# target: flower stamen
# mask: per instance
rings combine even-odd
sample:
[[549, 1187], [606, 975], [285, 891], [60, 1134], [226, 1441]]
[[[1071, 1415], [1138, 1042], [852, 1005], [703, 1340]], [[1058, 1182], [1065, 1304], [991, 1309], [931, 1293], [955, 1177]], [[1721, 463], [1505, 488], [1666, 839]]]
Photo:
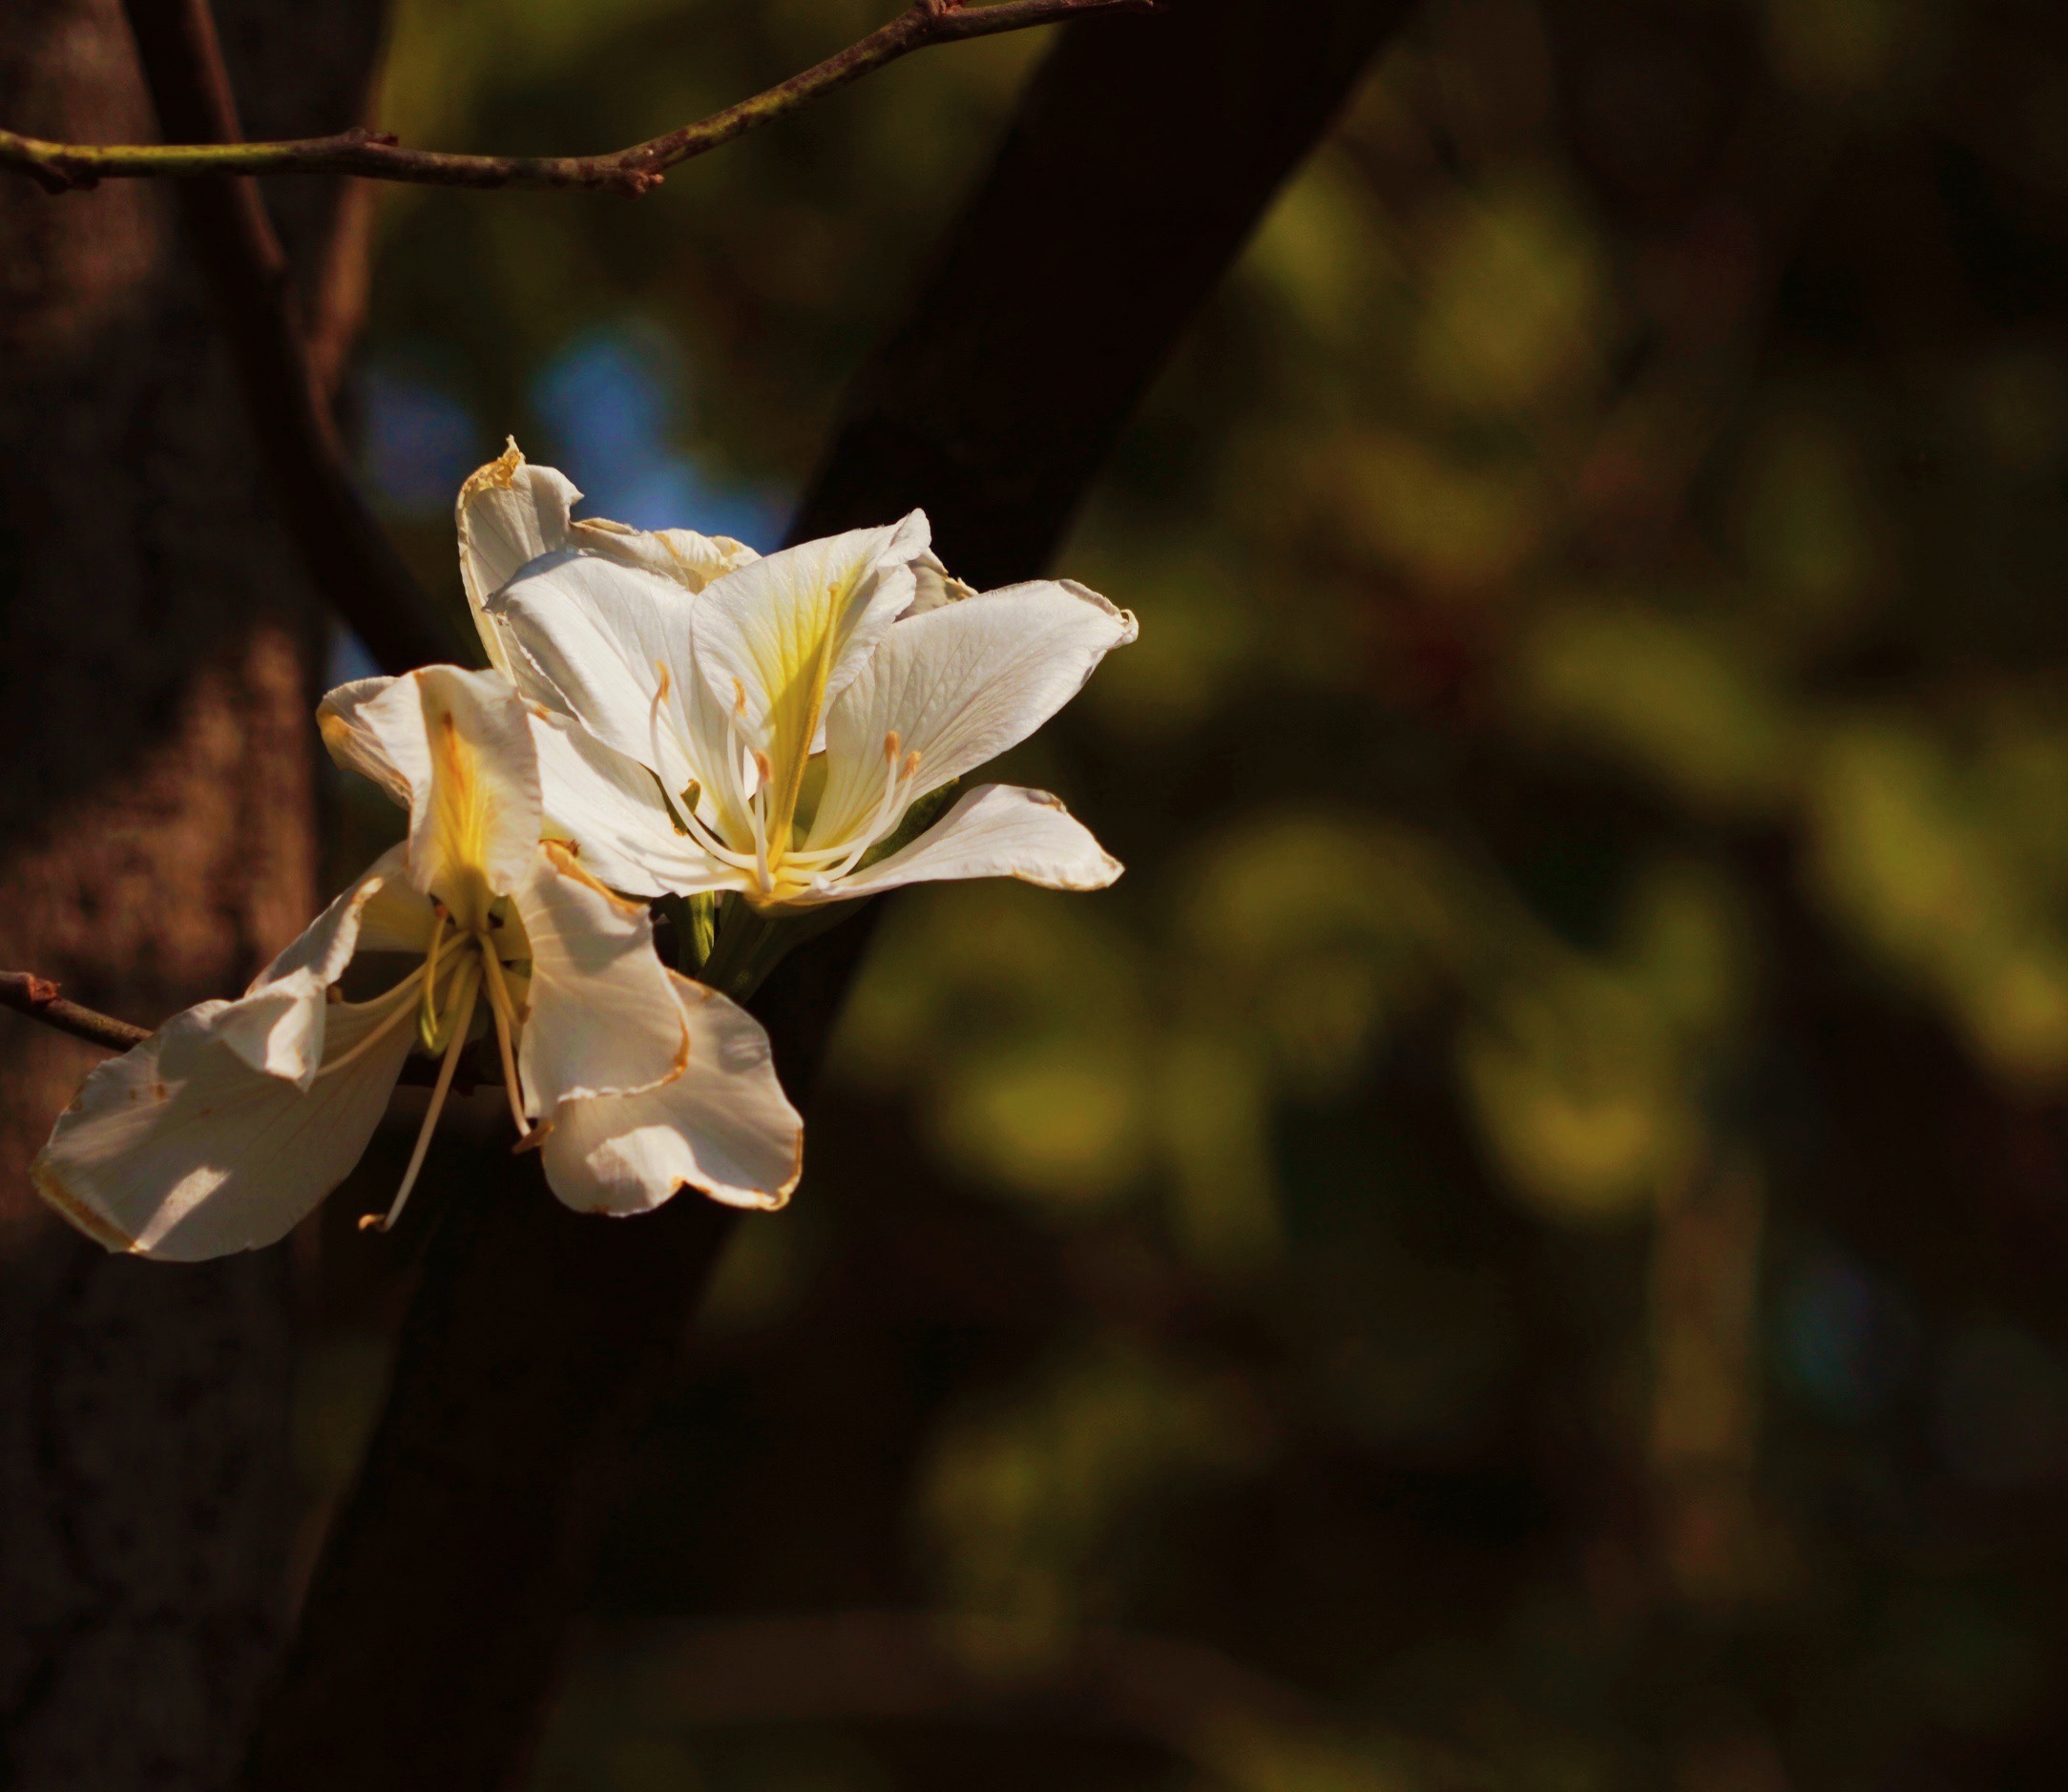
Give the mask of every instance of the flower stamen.
[[[685, 786], [679, 802], [669, 795], [661, 782], [663, 802], [672, 823], [702, 850], [733, 870], [746, 870], [755, 865], [754, 857], [727, 846], [696, 811], [702, 791], [694, 779]], [[664, 662], [653, 660], [659, 683], [650, 712], [650, 746], [657, 781], [660, 781], [659, 709], [671, 687], [670, 674]], [[744, 693], [741, 686], [738, 708], [743, 712]], [[734, 737], [729, 723], [729, 742]]]
[[888, 831], [904, 806], [902, 799], [916, 775], [922, 757], [916, 748], [900, 761], [901, 739], [894, 729], [885, 736], [886, 783], [880, 800], [868, 822], [859, 829], [837, 865], [820, 873], [815, 882], [822, 886], [849, 873], [872, 844]]
[[767, 806], [771, 771], [770, 762], [765, 754], [757, 749], [752, 756], [759, 782], [749, 805], [749, 815], [753, 830], [756, 874], [763, 893], [773, 892], [772, 863], [779, 855], [772, 852], [768, 828]]
[[460, 1053], [466, 1042], [482, 977], [477, 963], [471, 960], [463, 965], [454, 982], [452, 1001], [448, 1005], [447, 1015], [452, 1022], [451, 1034], [441, 1063], [428, 1107], [400, 1187], [386, 1215], [367, 1214], [360, 1219], [359, 1228], [388, 1231], [394, 1226], [420, 1173], [434, 1130], [450, 1089]]
[[490, 942], [483, 941], [482, 961], [486, 973], [486, 987], [503, 1071], [507, 1098], [521, 1146], [532, 1129], [523, 1109], [513, 1046], [513, 1035], [522, 1024], [497, 955]]
[[322, 1064], [315, 1073], [317, 1081], [343, 1070], [362, 1056], [403, 1021], [413, 1017], [413, 1004], [407, 998], [412, 987], [426, 972], [427, 966], [418, 966], [379, 999], [393, 1002], [393, 1009], [366, 1035], [342, 1054]]
[[436, 990], [439, 953], [448, 928], [452, 924], [449, 912], [443, 904], [433, 901], [436, 921], [423, 969], [424, 973], [423, 999], [420, 1019], [420, 1031], [427, 1045], [435, 1037], [437, 1026]]

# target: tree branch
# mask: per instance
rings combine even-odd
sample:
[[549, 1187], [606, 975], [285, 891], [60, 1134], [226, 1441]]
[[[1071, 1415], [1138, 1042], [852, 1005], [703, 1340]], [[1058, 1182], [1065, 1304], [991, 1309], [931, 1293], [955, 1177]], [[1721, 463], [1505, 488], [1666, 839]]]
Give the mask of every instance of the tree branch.
[[[237, 177], [184, 182], [178, 193], [202, 267], [226, 324], [226, 339], [277, 498], [320, 594], [390, 673], [435, 661], [472, 658], [409, 573], [357, 490], [309, 352], [288, 260], [254, 180]], [[209, 139], [235, 149], [241, 131], [207, 0], [125, 0], [125, 8], [162, 128], [170, 135]]]
[[125, 1052], [149, 1036], [149, 1031], [62, 998], [59, 984], [31, 972], [0, 971], [0, 1004], [75, 1038], [115, 1052]]
[[[151, 1036], [152, 1031], [62, 998], [58, 983], [32, 972], [0, 971], [0, 1004], [66, 1034], [113, 1052], [125, 1052]], [[485, 1042], [476, 1041], [463, 1055], [452, 1087], [464, 1094], [481, 1086], [501, 1086], [501, 1071], [493, 1054], [478, 1049]], [[413, 1055], [405, 1061], [399, 1079], [402, 1084], [429, 1086], [436, 1081], [437, 1066], [430, 1058]]]
[[840, 52], [764, 92], [672, 132], [615, 153], [578, 156], [497, 156], [405, 149], [388, 135], [356, 127], [323, 137], [257, 143], [236, 141], [237, 134], [181, 128], [166, 117], [166, 135], [200, 140], [155, 145], [75, 145], [42, 140], [0, 130], [0, 166], [30, 177], [53, 193], [95, 185], [102, 178], [301, 173], [345, 175], [399, 182], [476, 188], [577, 189], [640, 196], [660, 183], [666, 169], [720, 147], [923, 47], [1047, 25], [1091, 14], [1150, 11], [1158, 0], [1012, 0], [971, 9], [957, 0], [917, 0], [908, 10]]

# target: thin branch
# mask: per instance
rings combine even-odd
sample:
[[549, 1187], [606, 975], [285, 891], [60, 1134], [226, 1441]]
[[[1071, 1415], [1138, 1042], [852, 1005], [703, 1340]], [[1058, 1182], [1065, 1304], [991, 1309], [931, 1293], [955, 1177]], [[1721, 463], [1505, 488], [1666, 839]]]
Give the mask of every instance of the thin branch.
[[[66, 1034], [113, 1052], [125, 1052], [151, 1037], [151, 1031], [63, 998], [60, 984], [32, 972], [0, 971], [0, 1007], [10, 1009]], [[483, 1086], [500, 1086], [500, 1068], [477, 1039], [463, 1053], [453, 1086], [464, 1094]], [[434, 1081], [437, 1067], [431, 1059], [414, 1054], [406, 1059], [398, 1080], [404, 1086], [428, 1086]]]
[[0, 971], [0, 1004], [72, 1036], [114, 1052], [125, 1052], [149, 1036], [148, 1031], [62, 998], [59, 984], [31, 972]]
[[[396, 674], [425, 663], [472, 657], [446, 627], [358, 491], [311, 357], [289, 262], [255, 181], [248, 178], [219, 178], [184, 183], [179, 197], [203, 268], [226, 324], [226, 341], [275, 493], [318, 592], [355, 632], [383, 668]], [[241, 132], [207, 0], [126, 0], [125, 7], [161, 127], [167, 135], [208, 138], [235, 153]]]
[[[125, 1052], [152, 1036], [152, 1031], [63, 998], [60, 984], [32, 972], [0, 971], [0, 1007], [10, 1009], [66, 1034], [113, 1052]], [[475, 1041], [463, 1055], [453, 1087], [464, 1094], [481, 1087], [500, 1084], [500, 1068], [479, 1050], [482, 1041]], [[398, 1080], [404, 1086], [428, 1086], [434, 1081], [437, 1067], [432, 1060], [413, 1054], [405, 1061]]]
[[167, 131], [211, 140], [156, 145], [74, 145], [38, 139], [0, 130], [0, 166], [26, 175], [53, 193], [93, 186], [102, 178], [302, 173], [345, 175], [400, 182], [473, 188], [585, 189], [639, 197], [660, 183], [666, 169], [708, 152], [927, 46], [1034, 28], [1096, 13], [1139, 13], [1155, 10], [1159, 0], [1010, 0], [972, 9], [956, 0], [919, 0], [896, 18], [825, 61], [756, 95], [672, 132], [615, 153], [578, 156], [496, 156], [405, 149], [391, 135], [357, 127], [322, 137], [256, 143], [235, 142], [233, 134]]

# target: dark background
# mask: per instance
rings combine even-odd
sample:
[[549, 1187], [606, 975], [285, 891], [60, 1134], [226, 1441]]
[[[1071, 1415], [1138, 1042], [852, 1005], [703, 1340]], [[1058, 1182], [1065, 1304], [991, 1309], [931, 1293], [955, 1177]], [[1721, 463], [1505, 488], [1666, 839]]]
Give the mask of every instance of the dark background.
[[[601, 1594], [535, 1777], [554, 1792], [897, 1792], [972, 1787], [1929, 1792], [2060, 1782], [2068, 1617], [2068, 21], [2056, 7], [1921, 0], [1432, 0], [1285, 196], [1131, 428], [1057, 566], [1138, 613], [1143, 633], [1006, 772], [1059, 791], [1130, 870], [1097, 897], [975, 884], [897, 900], [845, 1022], [794, 1208], [742, 1226], [614, 1532]], [[508, 431], [587, 490], [592, 512], [776, 543], [850, 371], [889, 324], [992, 146], [1037, 39], [937, 49], [671, 177], [652, 198], [391, 191], [381, 199], [368, 332], [348, 391], [368, 480], [425, 578], [455, 598], [451, 495]], [[412, 142], [546, 151], [630, 142], [795, 70], [877, 21], [863, 5], [415, 0], [390, 45], [383, 117]], [[305, 1244], [296, 1409], [307, 1556], [377, 1407], [414, 1239], [359, 1240], [351, 1189]], [[339, 785], [336, 884], [388, 821]], [[1057, 304], [1097, 302], [1055, 266]]]

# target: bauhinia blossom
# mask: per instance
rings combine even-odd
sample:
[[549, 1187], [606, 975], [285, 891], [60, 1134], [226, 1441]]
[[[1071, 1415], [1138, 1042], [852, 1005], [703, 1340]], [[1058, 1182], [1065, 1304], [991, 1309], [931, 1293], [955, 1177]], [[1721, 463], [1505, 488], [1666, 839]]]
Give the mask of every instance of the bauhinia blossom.
[[372, 778], [409, 811], [409, 836], [363, 874], [236, 1001], [204, 1001], [93, 1073], [31, 1168], [44, 1198], [108, 1247], [186, 1261], [265, 1245], [287, 1234], [357, 1163], [413, 1048], [439, 1057], [431, 1101], [391, 1207], [365, 1223], [392, 1223], [410, 1193], [467, 1040], [492, 1032], [519, 1139], [541, 1148], [548, 1183], [574, 1209], [622, 1214], [655, 1207], [687, 1184], [735, 1205], [780, 1206], [798, 1179], [802, 1124], [778, 1085], [761, 1027], [726, 998], [668, 970], [655, 953], [647, 911], [601, 886], [562, 844], [543, 839], [532, 710], [502, 675], [435, 666], [397, 679], [370, 679], [331, 692], [319, 714], [326, 742], [341, 762]]
[[552, 469], [528, 468], [514, 448], [468, 482], [459, 508], [464, 578], [490, 655], [554, 718], [539, 733], [549, 822], [577, 844], [583, 863], [616, 889], [648, 895], [735, 890], [759, 909], [794, 909], [922, 881], [1008, 874], [1055, 889], [1101, 888], [1122, 868], [1051, 794], [999, 784], [976, 786], [915, 838], [886, 850], [914, 804], [1026, 738], [1080, 689], [1104, 654], [1136, 638], [1135, 618], [1074, 581], [1036, 581], [978, 594], [948, 577], [930, 552], [924, 513], [754, 558], [679, 531], [660, 536], [567, 521], [573, 489]]

